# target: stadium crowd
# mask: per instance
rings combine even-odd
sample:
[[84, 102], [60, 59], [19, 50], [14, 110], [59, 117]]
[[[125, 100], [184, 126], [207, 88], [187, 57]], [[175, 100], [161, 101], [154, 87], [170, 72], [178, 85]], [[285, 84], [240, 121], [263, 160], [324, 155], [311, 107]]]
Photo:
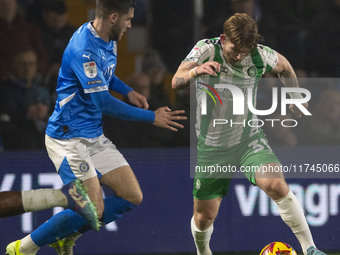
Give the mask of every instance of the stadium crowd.
[[[204, 0], [204, 16], [201, 22], [200, 38], [208, 38], [219, 36], [225, 18], [236, 12], [246, 12], [257, 20], [266, 45], [281, 52], [292, 64], [301, 80], [300, 85], [311, 91], [310, 111], [314, 113], [312, 118], [301, 118], [298, 128], [282, 128], [268, 129], [267, 134], [271, 144], [288, 146], [325, 144], [340, 145], [340, 79], [330, 79], [328, 83], [315, 83], [303, 82], [305, 78], [340, 78], [340, 0], [216, 0], [212, 1]], [[63, 52], [70, 38], [77, 28], [69, 24], [67, 5], [63, 0], [0, 0], [0, 141], [5, 150], [44, 150], [44, 132], [48, 118], [54, 107], [58, 71], [60, 66]], [[131, 74], [125, 82], [148, 99], [151, 111], [166, 104], [172, 109], [185, 109], [190, 116], [189, 89], [176, 91], [175, 100], [170, 100], [167, 88], [171, 84], [166, 77], [175, 73], [175, 69], [194, 43], [192, 22], [193, 18], [193, 1], [167, 0], [144, 0], [150, 5], [146, 10], [140, 7], [140, 15], [144, 15], [144, 24], [150, 30], [148, 43], [144, 53], [141, 70]], [[119, 148], [130, 147], [171, 147], [190, 146], [190, 120], [183, 122], [186, 128], [176, 133], [150, 126], [144, 123], [123, 121], [104, 116], [104, 132]], [[271, 103], [271, 87], [280, 85], [271, 80], [259, 88], [258, 107], [268, 107]], [[151, 22], [147, 18], [147, 10], [153, 10]]]

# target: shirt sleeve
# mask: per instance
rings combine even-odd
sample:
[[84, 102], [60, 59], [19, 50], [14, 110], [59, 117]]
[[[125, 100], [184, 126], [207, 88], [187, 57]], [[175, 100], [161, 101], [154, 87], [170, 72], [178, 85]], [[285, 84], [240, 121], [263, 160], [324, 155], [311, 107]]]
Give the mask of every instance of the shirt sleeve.
[[111, 96], [108, 91], [104, 91], [100, 92], [91, 94], [92, 99], [98, 109], [103, 113], [113, 117], [125, 120], [138, 121], [143, 121], [153, 123], [155, 119], [155, 114], [153, 111], [142, 109], [137, 107], [131, 106]]
[[110, 82], [109, 85], [109, 89], [114, 91], [122, 95], [126, 96], [129, 92], [133, 90], [133, 89], [126, 84], [117, 77], [118, 76], [113, 75], [113, 77]]
[[265, 64], [266, 72], [269, 72], [275, 68], [278, 62], [278, 54], [272, 49], [266, 46], [260, 45], [259, 46], [259, 51], [263, 60], [264, 64]]
[[81, 84], [83, 88], [85, 93], [90, 93], [108, 90], [108, 84], [101, 69], [99, 58], [92, 52], [88, 51], [84, 51], [82, 52], [76, 52], [71, 61], [71, 66], [73, 70]]
[[190, 52], [182, 62], [186, 62], [190, 61], [195, 62], [199, 65], [200, 65], [213, 56], [215, 51], [214, 43], [217, 43], [217, 40], [204, 39], [197, 42]]

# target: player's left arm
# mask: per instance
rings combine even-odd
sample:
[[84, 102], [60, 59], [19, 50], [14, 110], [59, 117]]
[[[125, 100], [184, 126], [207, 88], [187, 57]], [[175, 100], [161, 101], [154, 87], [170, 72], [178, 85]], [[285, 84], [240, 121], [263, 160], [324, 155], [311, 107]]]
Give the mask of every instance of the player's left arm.
[[[295, 72], [292, 66], [288, 60], [282, 55], [279, 53], [277, 53], [278, 57], [278, 61], [276, 66], [273, 68], [271, 72], [277, 74], [281, 81], [285, 87], [294, 87], [298, 88], [299, 86], [297, 77]], [[297, 118], [301, 118], [302, 114], [301, 110], [300, 110], [296, 105], [292, 104], [288, 107]], [[299, 93], [292, 93], [289, 95], [293, 98], [302, 98], [302, 95]], [[303, 103], [302, 105], [307, 109], [308, 107], [308, 103]]]
[[109, 89], [116, 92], [120, 94], [128, 97], [129, 102], [135, 105], [140, 108], [146, 109], [150, 108], [146, 98], [142, 95], [138, 93], [118, 78], [117, 76], [113, 75], [113, 77], [110, 82], [109, 87]]

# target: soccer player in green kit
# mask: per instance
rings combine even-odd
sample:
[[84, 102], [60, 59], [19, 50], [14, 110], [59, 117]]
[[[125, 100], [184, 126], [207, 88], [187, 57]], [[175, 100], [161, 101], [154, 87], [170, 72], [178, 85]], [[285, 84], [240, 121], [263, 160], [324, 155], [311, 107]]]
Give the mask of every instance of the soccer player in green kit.
[[[244, 125], [214, 125], [212, 119], [226, 119], [238, 123], [258, 118], [250, 111], [246, 99], [244, 105], [244, 115], [233, 115], [233, 94], [216, 88], [221, 99], [221, 104], [209, 104], [207, 113], [202, 115], [200, 109], [203, 104], [202, 95], [206, 92], [196, 87], [197, 111], [196, 130], [198, 138], [197, 151], [197, 166], [211, 166], [215, 165], [226, 166], [246, 167], [257, 170], [244, 172], [245, 175], [251, 183], [261, 188], [278, 206], [282, 220], [290, 227], [300, 243], [305, 255], [326, 255], [316, 248], [302, 208], [296, 197], [289, 189], [281, 172], [272, 172], [264, 174], [266, 169], [280, 168], [280, 162], [271, 149], [261, 128]], [[299, 87], [295, 72], [286, 58], [268, 47], [258, 44], [260, 37], [256, 23], [249, 15], [237, 13], [230, 17], [223, 25], [223, 34], [216, 38], [199, 41], [180, 65], [172, 80], [172, 87], [176, 89], [194, 84], [207, 84], [214, 87], [210, 80], [215, 84], [231, 84], [241, 89], [253, 89], [252, 101], [256, 103], [256, 95], [258, 83], [264, 73], [269, 72], [277, 74], [285, 87]], [[213, 222], [217, 216], [222, 198], [227, 194], [230, 178], [217, 178], [220, 176], [207, 176], [207, 173], [196, 171], [193, 190], [194, 202], [194, 212], [191, 222], [191, 228], [198, 255], [212, 255], [209, 243], [213, 230]], [[303, 110], [292, 103], [289, 108], [297, 118], [301, 117]], [[298, 93], [290, 93], [291, 98], [301, 99], [302, 95]], [[302, 107], [307, 108], [308, 104], [303, 102]]]

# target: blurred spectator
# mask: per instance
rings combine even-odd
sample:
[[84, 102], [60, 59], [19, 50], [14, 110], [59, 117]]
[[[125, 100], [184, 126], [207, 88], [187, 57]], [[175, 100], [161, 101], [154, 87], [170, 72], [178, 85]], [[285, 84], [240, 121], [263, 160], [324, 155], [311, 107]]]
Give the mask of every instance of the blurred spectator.
[[[281, 95], [280, 91], [283, 86], [282, 83], [276, 74], [266, 73], [260, 82], [258, 87], [256, 109], [261, 110], [267, 110], [271, 108], [273, 104], [273, 98], [277, 98], [273, 94], [273, 88], [277, 88], [278, 91], [277, 100], [279, 103], [277, 110], [269, 116], [258, 116], [262, 119], [268, 119], [264, 121], [264, 125], [263, 130], [264, 130], [270, 144], [274, 146], [296, 146], [298, 142], [296, 133], [295, 128], [291, 127], [286, 127], [281, 124], [282, 121], [286, 119], [295, 119], [291, 112], [287, 109], [287, 113], [285, 116], [281, 115], [280, 110]], [[273, 118], [276, 121], [268, 121]], [[292, 124], [288, 122], [287, 126]]]
[[[251, 16], [258, 22], [260, 21], [261, 17], [261, 10], [260, 6], [256, 0], [228, 0], [230, 1], [222, 0], [215, 0], [213, 1], [204, 1], [204, 15], [202, 36], [205, 38], [210, 38], [219, 36], [223, 32], [223, 28], [221, 24], [225, 23], [226, 17], [230, 16], [235, 13], [245, 13]], [[215, 11], [218, 10], [218, 12]]]
[[148, 50], [145, 55], [143, 59], [142, 66], [142, 73], [146, 75], [150, 82], [150, 89], [151, 93], [149, 99], [149, 104], [156, 108], [153, 109], [149, 109], [153, 110], [161, 106], [170, 106], [169, 96], [166, 94], [164, 80], [166, 72], [166, 66], [159, 52], [155, 50]]
[[0, 0], [0, 38], [2, 38], [0, 41], [0, 80], [4, 80], [8, 79], [9, 71], [9, 64], [14, 53], [24, 47], [31, 47], [36, 53], [38, 57], [38, 67], [40, 71], [44, 71], [48, 61], [46, 53], [45, 48], [42, 42], [41, 35], [37, 28], [23, 18], [18, 12], [18, 6], [16, 0]]
[[294, 123], [287, 122], [289, 123], [282, 125], [282, 121], [288, 119], [294, 119], [294, 116], [289, 112], [284, 116], [277, 112], [276, 112], [266, 118], [268, 119], [272, 119], [276, 121], [265, 121], [265, 123], [264, 130], [270, 144], [270, 145], [277, 146], [297, 146], [298, 144], [298, 139], [294, 129], [297, 127], [288, 127], [288, 125], [293, 125]]
[[150, 105], [150, 101], [149, 101], [151, 94], [151, 83], [150, 79], [148, 75], [144, 73], [138, 73], [130, 76], [127, 80], [127, 84], [137, 92], [146, 97], [148, 101], [151, 108], [157, 109], [160, 106], [154, 107], [154, 105]]
[[306, 116], [301, 119], [301, 123], [299, 126], [299, 143], [306, 145], [340, 145], [340, 92], [332, 89], [328, 89], [323, 92], [320, 97], [319, 100], [313, 109], [311, 109], [312, 116]]
[[48, 56], [51, 64], [59, 63], [60, 65], [62, 59], [63, 53], [71, 37], [76, 30], [74, 26], [69, 25], [67, 22], [67, 8], [65, 2], [62, 0], [45, 0], [43, 7], [43, 24], [41, 24], [43, 41], [47, 49]]
[[49, 110], [50, 100], [48, 92], [44, 88], [38, 87], [33, 87], [28, 91], [24, 100], [25, 108], [27, 109], [26, 114], [23, 118], [14, 120], [10, 119], [1, 119], [0, 125], [1, 129], [1, 135], [3, 142], [4, 150], [43, 150], [45, 147], [44, 136], [45, 138], [45, 131], [49, 115]]
[[17, 0], [21, 8], [25, 13], [25, 15], [26, 19], [37, 26], [39, 26], [43, 23], [42, 12], [43, 5], [46, 0]]
[[[175, 146], [175, 138], [181, 131], [175, 133], [169, 130], [161, 129], [147, 123], [141, 122], [121, 120], [106, 116], [104, 116], [104, 133], [118, 148], [125, 147], [139, 148], [144, 147], [144, 148], [151, 147], [168, 147]], [[137, 92], [145, 96], [149, 103], [149, 109], [154, 110], [165, 105], [162, 101], [155, 98], [151, 101], [152, 89], [152, 85], [150, 76], [144, 73], [136, 73], [127, 79], [127, 83]], [[128, 99], [125, 97], [124, 102], [129, 103]]]
[[9, 79], [3, 86], [2, 92], [0, 96], [0, 112], [1, 116], [0, 129], [2, 139], [5, 150], [40, 149], [44, 149], [44, 134], [49, 114], [50, 98], [48, 91], [44, 87], [40, 86], [41, 82], [41, 78], [37, 71], [37, 55], [32, 49], [28, 48], [16, 53], [13, 57]]
[[295, 69], [300, 69], [305, 70], [305, 64], [307, 36], [307, 27], [315, 15], [325, 4], [323, 0], [266, 0], [261, 3], [262, 11], [261, 21], [259, 24], [259, 30], [265, 41], [268, 46], [276, 50], [285, 56], [291, 63]]
[[[212, 38], [218, 36], [222, 33], [223, 33], [223, 29], [222, 25], [226, 19], [226, 17], [229, 17], [232, 13], [230, 5], [230, 1], [222, 0], [216, 0], [212, 1], [204, 1], [204, 13], [202, 31], [202, 38]], [[217, 13], [216, 10], [220, 10]]]
[[308, 70], [314, 74], [314, 76], [331, 77], [340, 77], [340, 6], [340, 0], [331, 0], [330, 6], [316, 15], [311, 23], [309, 27], [309, 33], [307, 46], [308, 60], [307, 58]]
[[[185, 111], [185, 116], [187, 116], [187, 120], [181, 122], [181, 124], [185, 127], [179, 131], [174, 138], [175, 139], [176, 139], [175, 145], [179, 147], [184, 147], [182, 146], [189, 147], [190, 145], [190, 139], [195, 139], [198, 137], [194, 134], [191, 138], [190, 131], [190, 124], [191, 118], [195, 118], [195, 114], [193, 112], [193, 116], [191, 116], [190, 109], [192, 106], [195, 110], [196, 104], [196, 103], [194, 99], [193, 98], [191, 103], [190, 92], [190, 87], [189, 87], [177, 90], [176, 91], [176, 109], [186, 110]], [[192, 130], [193, 133], [197, 132], [194, 130]], [[192, 123], [196, 123], [194, 121], [194, 119]], [[193, 97], [195, 97], [194, 94]]]
[[67, 8], [64, 0], [45, 0], [43, 6], [42, 13], [43, 21], [41, 25], [41, 31], [43, 42], [47, 50], [49, 61], [49, 67], [47, 71], [48, 76], [46, 80], [48, 86], [51, 94], [55, 92], [57, 78], [63, 54], [66, 47], [76, 28], [72, 26], [67, 23]]
[[230, 0], [230, 5], [232, 13], [232, 14], [237, 13], [245, 13], [252, 17], [258, 22], [260, 21], [261, 17], [261, 9], [259, 5], [256, 0]]
[[[175, 72], [179, 64], [192, 46], [193, 24], [193, 1], [189, 1], [159, 0], [149, 1], [152, 12], [152, 20], [150, 38], [152, 46], [159, 51], [165, 61], [170, 72]], [[215, 1], [208, 1], [213, 2]]]
[[10, 65], [12, 69], [9, 76], [9, 80], [2, 85], [2, 92], [0, 98], [0, 104], [3, 112], [8, 113], [11, 119], [20, 120], [26, 117], [27, 111], [27, 106], [25, 103], [26, 98], [28, 94], [31, 89], [37, 87], [46, 90], [41, 87], [41, 76], [37, 72], [37, 55], [32, 49], [28, 48], [20, 51], [16, 53], [13, 57], [12, 64]]
[[[104, 116], [104, 134], [110, 139], [119, 147], [169, 147], [189, 145], [189, 135], [184, 138], [185, 131], [181, 130], [175, 133], [164, 129], [160, 129], [147, 123], [127, 121], [120, 120], [106, 116]], [[134, 74], [127, 78], [126, 82], [137, 92], [145, 96], [149, 104], [149, 109], [154, 110], [160, 107], [165, 106], [172, 108], [169, 102], [169, 97], [165, 90], [164, 80], [166, 72], [166, 66], [159, 53], [155, 50], [148, 50], [145, 55], [142, 62], [142, 72]], [[125, 97], [124, 101], [129, 104], [129, 101]], [[189, 131], [189, 126], [184, 128]], [[189, 125], [189, 123], [183, 123], [185, 125]], [[180, 110], [184, 108], [176, 108]]]

